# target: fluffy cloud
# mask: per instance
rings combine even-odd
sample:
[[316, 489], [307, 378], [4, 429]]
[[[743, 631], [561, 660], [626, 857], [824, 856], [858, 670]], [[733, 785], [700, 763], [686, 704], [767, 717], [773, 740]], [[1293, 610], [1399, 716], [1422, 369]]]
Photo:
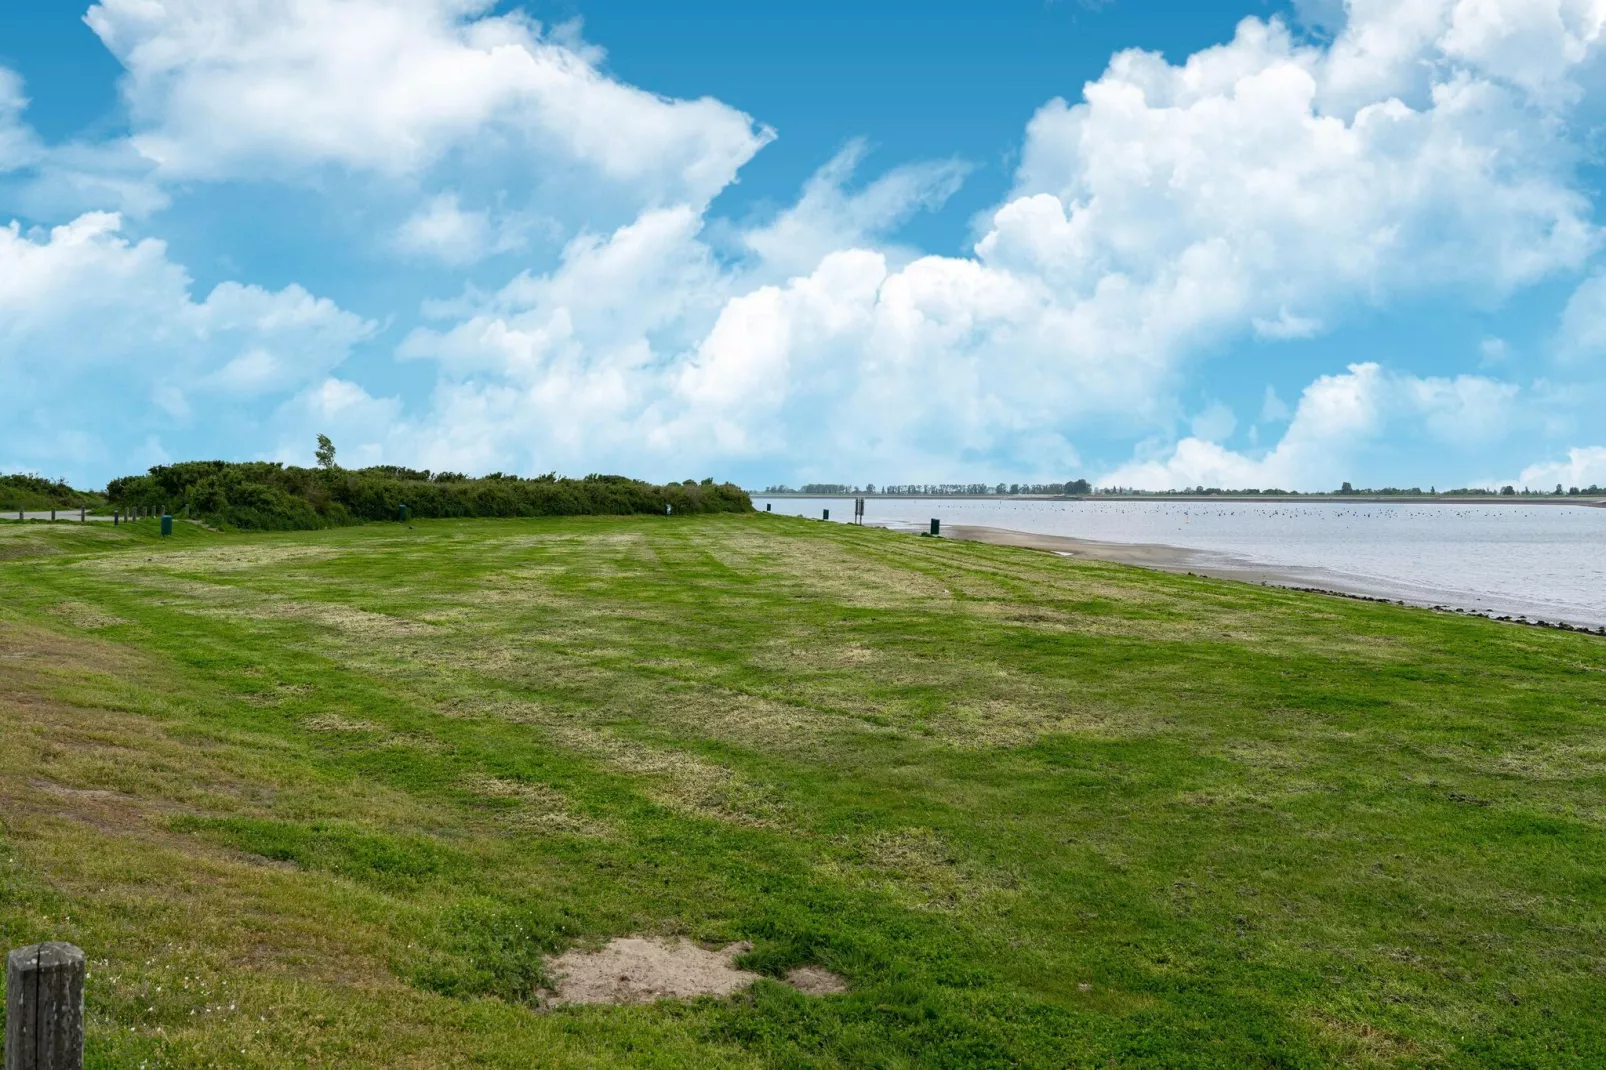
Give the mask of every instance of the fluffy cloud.
[[1352, 469], [1367, 448], [1375, 445], [1387, 429], [1411, 436], [1417, 431], [1442, 444], [1480, 444], [1500, 437], [1508, 430], [1519, 389], [1514, 385], [1469, 375], [1450, 379], [1389, 374], [1374, 362], [1352, 365], [1345, 373], [1321, 377], [1305, 389], [1289, 426], [1277, 446], [1260, 458], [1241, 454], [1203, 437], [1184, 438], [1166, 456], [1130, 463], [1100, 478], [1099, 484], [1158, 490], [1199, 486], [1237, 488], [1330, 489], [1355, 474]]
[[868, 147], [861, 141], [853, 141], [807, 182], [797, 203], [768, 222], [743, 232], [739, 241], [770, 269], [788, 276], [809, 273], [828, 253], [872, 244], [892, 233], [918, 211], [939, 209], [959, 188], [970, 168], [960, 160], [932, 161], [894, 168], [855, 193], [845, 188], [864, 159]]
[[1557, 342], [1558, 353], [1564, 362], [1576, 364], [1597, 360], [1606, 355], [1606, 275], [1596, 274], [1587, 279], [1574, 291], [1563, 311]]
[[[455, 468], [620, 468], [663, 476], [711, 466], [838, 476], [850, 465], [942, 479], [993, 469], [1061, 474], [1090, 434], [1169, 441], [1180, 408], [1172, 396], [1196, 364], [1231, 343], [1258, 337], [1265, 351], [1327, 331], [1356, 310], [1439, 296], [1491, 305], [1541, 278], [1583, 270], [1601, 240], [1575, 176], [1574, 112], [1597, 63], [1605, 0], [1351, 0], [1328, 46], [1296, 38], [1277, 20], [1245, 19], [1230, 41], [1172, 64], [1156, 53], [1123, 51], [1079, 99], [1048, 102], [1029, 123], [1012, 192], [980, 221], [970, 256], [924, 256], [888, 244], [909, 214], [944, 203], [965, 174], [954, 161], [906, 165], [855, 187], [864, 147], [853, 144], [812, 178], [793, 207], [744, 227], [709, 217], [709, 202], [772, 135], [723, 103], [663, 99], [608, 78], [594, 48], [484, 0], [101, 0], [87, 20], [124, 65], [134, 150], [162, 182], [246, 178], [383, 184], [395, 215], [377, 228], [380, 247], [462, 268], [520, 244], [515, 220], [552, 215], [562, 254], [495, 289], [429, 303], [397, 355], [436, 365], [436, 390], [414, 415], [330, 372], [369, 325], [301, 292], [222, 287], [199, 303], [158, 244], [124, 242], [99, 216], [73, 224], [115, 279], [99, 318], [122, 338], [175, 339], [176, 370], [140, 380], [166, 412], [193, 415], [196, 398], [294, 394], [280, 418], [341, 423], [358, 455]], [[1419, 378], [1360, 363], [1307, 389], [1280, 444], [1262, 457], [1226, 450], [1232, 413], [1201, 413], [1192, 436], [1111, 476], [1132, 485], [1234, 484], [1327, 485], [1389, 427], [1462, 448], [1498, 439], [1511, 423], [1515, 387], [1479, 377]], [[1571, 351], [1589, 351], [1599, 295], [1585, 287], [1564, 330]], [[22, 105], [0, 80], [0, 151]], [[306, 318], [294, 345], [264, 321], [296, 309]], [[76, 232], [43, 243], [13, 231], [12, 246], [67, 247]], [[1262, 419], [1287, 417], [1271, 393]]]
[[[160, 412], [177, 421], [206, 420], [213, 428], [238, 405], [289, 392], [318, 379], [343, 360], [354, 344], [372, 335], [374, 325], [292, 285], [276, 293], [230, 281], [218, 285], [200, 302], [191, 297], [188, 273], [168, 259], [165, 245], [157, 240], [130, 241], [121, 234], [117, 215], [96, 212], [42, 234], [24, 233], [16, 223], [0, 230], [0, 379], [7, 384], [7, 399], [30, 417], [8, 423], [3, 436], [7, 452], [18, 458], [54, 439], [51, 414], [71, 412], [89, 441], [98, 440], [94, 421], [110, 417], [116, 427], [148, 423]], [[80, 457], [85, 445], [70, 451]]]
[[1524, 468], [1519, 484], [1536, 489], [1546, 489], [1558, 484], [1568, 488], [1575, 487], [1606, 486], [1606, 446], [1570, 449], [1566, 461], [1543, 462]]
[[28, 104], [21, 77], [8, 69], [0, 67], [0, 174], [34, 164], [41, 150], [32, 131], [23, 120], [23, 114]]
[[493, 0], [299, 0], [290, 4], [235, 0], [101, 0], [85, 19], [128, 70], [123, 87], [135, 126], [134, 143], [169, 179], [286, 175], [332, 165], [396, 176], [420, 173], [453, 154], [509, 149], [523, 170], [580, 167], [588, 174], [625, 186], [652, 203], [705, 202], [773, 135], [715, 100], [673, 101], [621, 84], [598, 71], [599, 54], [566, 32], [549, 33], [520, 13], [492, 15]]
[[[1573, 151], [1557, 118], [1570, 98], [1557, 87], [1588, 57], [1593, 38], [1565, 20], [1556, 77], [1537, 81], [1514, 73], [1492, 42], [1471, 33], [1489, 0], [1419, 5], [1412, 18], [1389, 6], [1361, 4], [1331, 49], [1299, 44], [1278, 21], [1244, 20], [1232, 41], [1172, 65], [1152, 52], [1121, 52], [1077, 104], [1051, 101], [1030, 122], [1015, 190], [988, 221], [972, 257], [895, 257], [876, 247], [877, 222], [939, 200], [958, 176], [949, 164], [895, 172], [855, 197], [842, 190], [859, 154], [853, 147], [813, 179], [796, 207], [740, 237], [758, 259], [791, 267], [792, 278], [770, 281], [750, 265], [725, 266], [710, 254], [697, 212], [652, 211], [608, 238], [585, 237], [549, 276], [522, 278], [455, 327], [414, 336], [405, 354], [439, 359], [449, 379], [433, 422], [452, 424], [461, 456], [466, 419], [481, 456], [598, 453], [781, 460], [802, 455], [931, 471], [1004, 461], [1018, 468], [1057, 468], [1089, 426], [1144, 434], [1172, 418], [1165, 396], [1189, 362], [1223, 341], [1253, 333], [1271, 341], [1312, 336], [1357, 303], [1385, 305], [1432, 293], [1492, 300], [1549, 274], [1580, 268], [1598, 244], [1588, 201], [1572, 184]], [[1311, 388], [1284, 443], [1263, 461], [1238, 457], [1204, 439], [1184, 440], [1175, 457], [1128, 474], [1128, 483], [1259, 482], [1325, 478], [1317, 455], [1333, 441], [1335, 397], [1354, 392], [1356, 421], [1372, 406], [1370, 382], [1386, 382], [1390, 412], [1410, 414], [1441, 440], [1481, 441], [1496, 432], [1509, 399], [1505, 386], [1476, 378], [1412, 380], [1366, 366]]]

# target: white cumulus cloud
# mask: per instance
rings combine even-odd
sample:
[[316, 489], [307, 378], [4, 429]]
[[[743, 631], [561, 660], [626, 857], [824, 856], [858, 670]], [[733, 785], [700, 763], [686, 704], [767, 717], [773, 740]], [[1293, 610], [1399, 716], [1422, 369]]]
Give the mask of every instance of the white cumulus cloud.
[[276, 292], [233, 282], [220, 283], [202, 301], [192, 298], [189, 274], [168, 258], [165, 244], [155, 240], [132, 241], [122, 235], [118, 215], [94, 212], [44, 233], [24, 232], [16, 223], [0, 229], [0, 380], [6, 384], [8, 403], [25, 416], [9, 421], [0, 437], [17, 457], [55, 438], [50, 428], [68, 414], [89, 441], [100, 441], [100, 432], [146, 423], [159, 410], [174, 419], [223, 421], [224, 406], [286, 393], [324, 376], [375, 330], [373, 324], [293, 285]]
[[598, 70], [599, 54], [567, 33], [550, 33], [521, 13], [493, 14], [493, 0], [298, 0], [289, 4], [249, 0], [100, 0], [85, 19], [127, 70], [123, 89], [135, 124], [134, 143], [168, 178], [212, 178], [290, 174], [330, 164], [395, 176], [419, 173], [451, 154], [505, 145], [526, 168], [561, 169], [576, 164], [653, 202], [704, 202], [733, 180], [736, 172], [772, 135], [741, 113], [715, 100], [673, 101], [618, 82]]
[[[843, 191], [859, 150], [851, 148], [811, 181], [796, 207], [742, 236], [748, 248], [794, 271], [779, 281], [711, 257], [697, 208], [672, 217], [657, 209], [607, 238], [584, 237], [552, 274], [523, 277], [461, 323], [409, 339], [406, 355], [439, 359], [448, 380], [433, 418], [461, 444], [467, 419], [479, 453], [756, 458], [834, 457], [845, 466], [963, 467], [999, 458], [1018, 468], [1055, 467], [1086, 427], [1148, 434], [1173, 418], [1168, 395], [1194, 360], [1226, 340], [1257, 335], [1272, 342], [1315, 335], [1358, 304], [1385, 306], [1432, 294], [1489, 302], [1548, 275], [1580, 269], [1599, 243], [1588, 200], [1573, 181], [1574, 150], [1561, 120], [1572, 96], [1558, 89], [1592, 55], [1593, 37], [1568, 22], [1553, 78], [1517, 77], [1490, 41], [1472, 38], [1469, 0], [1404, 15], [1361, 3], [1331, 49], [1298, 42], [1279, 21], [1244, 20], [1231, 41], [1174, 64], [1151, 52], [1121, 52], [1078, 103], [1051, 101], [1029, 123], [1015, 190], [987, 221], [972, 257], [898, 256], [879, 246], [877, 221], [941, 199], [958, 176], [949, 164], [897, 171], [856, 196]], [[1154, 483], [1198, 482], [1195, 470], [1300, 484], [1320, 466], [1314, 447], [1303, 446], [1332, 397], [1384, 374], [1378, 368], [1337, 378], [1303, 399], [1289, 436], [1265, 461], [1242, 458], [1200, 439], [1151, 472]], [[1392, 401], [1442, 440], [1486, 440], [1505, 419], [1506, 387], [1478, 379], [1415, 380], [1388, 377]]]
[[1427, 378], [1387, 373], [1376, 363], [1360, 363], [1341, 374], [1323, 376], [1306, 388], [1282, 440], [1262, 457], [1232, 451], [1199, 435], [1180, 440], [1168, 455], [1130, 463], [1100, 477], [1099, 484], [1157, 490], [1202, 486], [1238, 489], [1273, 488], [1301, 490], [1330, 490], [1354, 475], [1353, 466], [1388, 432], [1418, 433], [1440, 443], [1463, 444], [1497, 438], [1506, 432], [1518, 393], [1517, 386], [1479, 377]]
[[1543, 490], [1558, 484], [1566, 488], [1606, 487], [1606, 446], [1571, 448], [1565, 460], [1541, 462], [1525, 468], [1520, 477], [1521, 485]]

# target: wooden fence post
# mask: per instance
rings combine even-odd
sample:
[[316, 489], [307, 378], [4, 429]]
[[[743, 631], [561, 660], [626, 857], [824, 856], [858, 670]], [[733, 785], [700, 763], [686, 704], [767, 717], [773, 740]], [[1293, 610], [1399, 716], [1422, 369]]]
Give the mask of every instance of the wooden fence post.
[[84, 1064], [83, 1001], [86, 961], [82, 950], [68, 943], [49, 942], [10, 951], [6, 964], [6, 1018], [4, 1070], [81, 1070]]

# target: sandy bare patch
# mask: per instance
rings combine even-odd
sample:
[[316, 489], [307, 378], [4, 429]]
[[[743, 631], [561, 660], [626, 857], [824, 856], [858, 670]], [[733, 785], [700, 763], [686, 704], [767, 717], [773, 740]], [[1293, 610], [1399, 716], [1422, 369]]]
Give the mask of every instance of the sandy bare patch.
[[812, 995], [830, 995], [847, 993], [848, 989], [846, 982], [839, 976], [819, 966], [801, 966], [793, 969], [786, 974], [786, 982], [801, 993]]
[[686, 941], [622, 936], [596, 952], [574, 950], [549, 961], [548, 966], [556, 985], [546, 999], [551, 1005], [645, 1003], [663, 999], [686, 999], [705, 995], [726, 996], [746, 988], [759, 979], [758, 974], [736, 968], [733, 961], [752, 947], [743, 941], [711, 952]]
[[[733, 961], [753, 948], [748, 942], [737, 942], [718, 950], [708, 950], [683, 939], [620, 937], [596, 951], [572, 950], [547, 962], [548, 969], [557, 986], [542, 993], [546, 1003], [553, 1006], [583, 1004], [635, 1004], [667, 999], [687, 999], [705, 995], [721, 997], [743, 990], [759, 980], [758, 974], [736, 968]], [[841, 977], [816, 965], [796, 967], [786, 975], [785, 982], [806, 995], [844, 994], [849, 988]]]

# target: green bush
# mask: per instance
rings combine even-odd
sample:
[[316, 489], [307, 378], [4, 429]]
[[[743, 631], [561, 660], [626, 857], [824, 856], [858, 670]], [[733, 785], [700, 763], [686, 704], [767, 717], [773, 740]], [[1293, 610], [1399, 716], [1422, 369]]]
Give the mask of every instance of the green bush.
[[616, 475], [591, 475], [579, 480], [548, 475], [528, 478], [500, 474], [473, 479], [458, 473], [434, 473], [386, 466], [354, 470], [287, 467], [278, 463], [209, 461], [157, 466], [144, 475], [115, 479], [106, 490], [112, 504], [179, 512], [224, 527], [261, 530], [301, 530], [396, 518], [403, 504], [414, 518], [547, 516], [735, 512], [752, 511], [750, 496], [736, 486], [706, 480], [656, 485]]
[[96, 508], [104, 503], [104, 496], [95, 493], [76, 490], [62, 480], [49, 480], [36, 474], [0, 475], [0, 512], [20, 509], [37, 510], [56, 508]]

